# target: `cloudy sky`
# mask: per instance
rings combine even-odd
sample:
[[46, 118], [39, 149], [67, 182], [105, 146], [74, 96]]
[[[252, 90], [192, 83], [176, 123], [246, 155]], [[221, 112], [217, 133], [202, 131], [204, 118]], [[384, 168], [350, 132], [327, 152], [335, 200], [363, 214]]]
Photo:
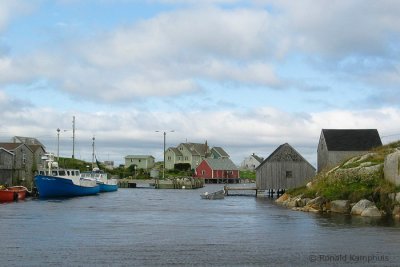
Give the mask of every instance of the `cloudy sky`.
[[242, 1], [238, 0], [85, 0], [1, 0], [0, 12], [0, 141], [6, 141], [15, 135], [37, 137], [52, 153], [57, 151], [57, 128], [61, 129], [60, 136], [60, 156], [72, 156], [72, 117], [76, 118], [76, 134], [75, 157], [90, 161], [92, 136], [96, 137], [96, 153], [99, 160], [113, 160], [119, 165], [128, 154], [150, 154], [162, 161], [163, 134], [155, 131], [167, 131], [166, 147], [189, 141], [223, 147], [237, 164], [253, 152], [265, 158], [279, 145], [288, 142], [315, 166], [317, 142], [322, 128], [377, 128], [384, 143], [400, 139], [400, 1], [351, 0], [347, 1], [269, 0]]

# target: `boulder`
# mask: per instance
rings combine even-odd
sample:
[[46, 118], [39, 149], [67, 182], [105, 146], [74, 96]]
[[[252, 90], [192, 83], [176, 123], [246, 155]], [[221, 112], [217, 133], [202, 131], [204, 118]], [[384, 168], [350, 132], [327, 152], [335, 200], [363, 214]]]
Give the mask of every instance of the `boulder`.
[[288, 200], [290, 198], [288, 194], [286, 193], [283, 194], [283, 195], [279, 197], [276, 201], [276, 203], [283, 203], [283, 202]]
[[331, 212], [340, 213], [349, 213], [350, 211], [350, 201], [348, 200], [335, 200], [330, 202], [330, 210]]
[[385, 157], [384, 166], [384, 178], [399, 187], [400, 183], [399, 167], [400, 157], [400, 151], [396, 151], [396, 152], [390, 154]]
[[374, 204], [373, 206], [367, 207], [366, 210], [365, 208], [361, 214], [362, 217], [381, 217], [382, 215], [382, 214], [379, 210]]
[[326, 209], [325, 205], [326, 207], [327, 200], [323, 197], [319, 196], [311, 200], [307, 203], [307, 207], [309, 207], [314, 210], [321, 211], [327, 210]]
[[375, 206], [374, 203], [366, 199], [362, 199], [353, 206], [351, 210], [351, 214], [354, 215], [361, 215], [364, 210], [369, 207], [374, 206]]

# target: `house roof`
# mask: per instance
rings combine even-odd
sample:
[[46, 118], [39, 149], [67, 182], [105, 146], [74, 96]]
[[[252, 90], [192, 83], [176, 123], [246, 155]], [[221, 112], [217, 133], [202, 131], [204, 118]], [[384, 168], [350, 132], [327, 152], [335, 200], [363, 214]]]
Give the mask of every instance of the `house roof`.
[[45, 151], [45, 147], [37, 138], [31, 137], [14, 136], [12, 139], [13, 142], [16, 143], [24, 143], [28, 145], [39, 145], [43, 147]]
[[192, 155], [196, 155], [205, 156], [205, 155], [207, 151], [207, 146], [205, 144], [197, 143], [182, 143], [182, 145], [186, 147], [192, 154]]
[[252, 157], [258, 161], [260, 163], [264, 162], [263, 161], [263, 158], [258, 156], [253, 153], [251, 156]]
[[222, 157], [229, 157], [229, 156], [224, 150], [222, 147], [213, 147], [212, 150], [213, 150], [217, 153]]
[[367, 151], [373, 149], [371, 148], [382, 146], [382, 143], [378, 131], [375, 129], [322, 129], [322, 133], [324, 137], [328, 151]]
[[256, 169], [260, 168], [263, 165], [267, 162], [285, 162], [289, 161], [300, 162], [305, 162], [313, 168], [315, 169], [307, 160], [302, 157], [300, 153], [295, 150], [292, 146], [287, 143], [280, 145], [277, 149], [270, 154], [270, 156], [265, 159]]
[[182, 153], [179, 151], [180, 150], [174, 147], [170, 147], [170, 148], [167, 149], [170, 150], [177, 156], [182, 156]]
[[25, 144], [21, 143], [0, 143], [0, 147], [1, 147], [9, 151], [13, 151], [17, 148]]
[[238, 169], [234, 163], [228, 158], [220, 158], [216, 159], [210, 158], [205, 159], [205, 160], [210, 167], [211, 169], [216, 170], [238, 170]]
[[44, 147], [41, 145], [28, 145], [29, 148], [34, 152], [35, 152], [39, 149], [41, 148], [45, 151]]
[[1, 150], [9, 154], [13, 155], [15, 154], [10, 151], [2, 147], [0, 147], [0, 151]]

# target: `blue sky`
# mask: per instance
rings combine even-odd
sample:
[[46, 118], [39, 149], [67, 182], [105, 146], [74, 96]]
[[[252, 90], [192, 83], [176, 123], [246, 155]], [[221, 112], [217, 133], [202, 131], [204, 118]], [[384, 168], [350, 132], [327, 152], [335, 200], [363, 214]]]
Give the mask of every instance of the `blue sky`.
[[16, 135], [38, 137], [50, 151], [56, 152], [56, 128], [65, 129], [60, 138], [61, 155], [70, 156], [72, 148], [71, 132], [73, 115], [76, 119], [77, 157], [91, 161], [91, 138], [96, 137], [96, 152], [100, 160], [112, 160], [121, 164], [124, 156], [131, 154], [150, 154], [162, 160], [162, 136], [156, 130], [175, 130], [167, 135], [167, 146], [175, 146], [186, 141], [202, 143], [206, 141], [212, 146], [222, 146], [237, 164], [252, 152], [266, 158], [278, 145], [288, 142], [315, 166], [318, 139], [322, 128], [377, 128], [386, 143], [400, 138], [399, 86], [400, 82], [400, 4], [395, 1], [317, 1], [261, 0], [247, 1], [225, 0], [186, 1], [180, 0], [91, 0], [87, 1], [67, 0], [3, 0], [0, 9], [0, 140], [5, 141]]

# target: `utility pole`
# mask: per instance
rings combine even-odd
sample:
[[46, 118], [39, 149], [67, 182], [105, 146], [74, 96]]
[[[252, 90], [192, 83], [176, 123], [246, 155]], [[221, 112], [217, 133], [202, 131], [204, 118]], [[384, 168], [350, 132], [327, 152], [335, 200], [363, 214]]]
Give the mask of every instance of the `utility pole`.
[[[162, 176], [164, 180], [165, 178], [165, 168], [166, 170], [165, 165], [166, 161], [165, 158], [166, 142], [166, 131], [161, 131], [158, 130], [154, 132], [163, 132], [163, 167], [162, 171], [163, 169]], [[169, 132], [174, 132], [174, 130], [170, 130]]]
[[59, 142], [60, 130], [61, 129], [57, 128], [57, 160], [59, 163]]

